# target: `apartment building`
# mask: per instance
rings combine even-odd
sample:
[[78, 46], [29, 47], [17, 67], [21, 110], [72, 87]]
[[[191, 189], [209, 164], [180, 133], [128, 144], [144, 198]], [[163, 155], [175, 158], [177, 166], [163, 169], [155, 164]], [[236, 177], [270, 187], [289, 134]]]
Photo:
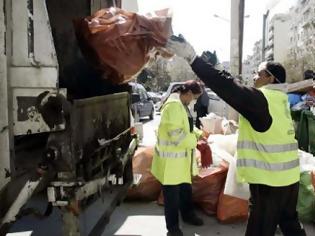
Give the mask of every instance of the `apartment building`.
[[290, 34], [289, 50], [290, 50], [289, 56], [289, 60], [291, 64], [295, 64], [296, 69], [301, 73], [307, 69], [315, 69], [315, 0], [297, 0], [297, 5], [291, 8], [289, 13], [291, 17]]
[[288, 47], [290, 39], [288, 36], [290, 29], [290, 14], [274, 14], [270, 20], [266, 22], [265, 35], [265, 43], [264, 52], [265, 58], [263, 59], [268, 61], [272, 60], [282, 63], [287, 59], [289, 51]]
[[260, 41], [255, 42], [253, 49], [253, 54], [248, 56], [244, 62], [243, 61], [242, 76], [243, 80], [246, 84], [251, 85], [253, 84], [252, 78], [253, 80], [254, 73], [257, 69], [259, 65], [263, 60], [262, 59], [262, 40], [258, 40]]

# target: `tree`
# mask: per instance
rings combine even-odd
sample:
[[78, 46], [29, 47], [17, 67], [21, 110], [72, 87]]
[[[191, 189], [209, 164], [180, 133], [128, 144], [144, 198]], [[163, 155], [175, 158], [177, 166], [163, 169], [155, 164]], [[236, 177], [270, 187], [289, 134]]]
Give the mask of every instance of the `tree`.
[[[168, 61], [163, 58], [159, 56], [157, 56], [154, 61], [150, 61], [152, 62], [144, 69], [147, 72], [143, 72], [142, 77], [143, 77], [147, 77], [145, 79], [143, 78], [142, 79], [144, 86], [147, 90], [156, 92], [166, 90], [171, 80], [168, 69]], [[146, 74], [150, 76], [148, 76], [144, 75]]]

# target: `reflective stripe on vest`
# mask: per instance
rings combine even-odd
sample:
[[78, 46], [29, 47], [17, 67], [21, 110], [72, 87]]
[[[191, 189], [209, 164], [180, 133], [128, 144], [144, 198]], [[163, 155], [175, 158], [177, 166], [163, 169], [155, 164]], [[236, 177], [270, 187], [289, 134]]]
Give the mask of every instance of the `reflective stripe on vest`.
[[240, 149], [248, 149], [256, 151], [264, 152], [269, 153], [276, 153], [283, 152], [294, 151], [298, 149], [298, 144], [296, 143], [283, 144], [267, 145], [262, 144], [250, 141], [239, 141], [237, 144], [237, 148]]
[[187, 134], [184, 133], [180, 134], [180, 135], [177, 140], [173, 141], [168, 140], [164, 140], [160, 138], [159, 137], [157, 141], [158, 145], [169, 146], [175, 145], [176, 146], [180, 144], [180, 142], [181, 142], [185, 139], [186, 135]]
[[269, 163], [257, 160], [249, 159], [238, 159], [237, 162], [237, 167], [252, 167], [260, 169], [262, 169], [270, 171], [282, 171], [291, 169], [299, 166], [299, 160], [297, 159], [290, 161], [286, 162], [274, 163]]
[[179, 128], [174, 130], [168, 131], [168, 135], [170, 136], [174, 136], [179, 134], [183, 132], [183, 129]]
[[184, 152], [172, 152], [160, 151], [156, 148], [155, 147], [155, 151], [159, 157], [164, 158], [184, 158], [188, 156], [186, 151]]

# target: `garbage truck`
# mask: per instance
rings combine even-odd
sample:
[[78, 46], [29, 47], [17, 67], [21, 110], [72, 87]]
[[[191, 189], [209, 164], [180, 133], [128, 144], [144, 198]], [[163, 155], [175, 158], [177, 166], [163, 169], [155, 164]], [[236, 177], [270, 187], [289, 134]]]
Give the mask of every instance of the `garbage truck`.
[[0, 0], [0, 10], [0, 134], [0, 236], [10, 232], [31, 231], [35, 235], [101, 235], [113, 209], [122, 201], [133, 179], [131, 160], [138, 142], [131, 126], [131, 89], [128, 84], [114, 85], [101, 77], [82, 56], [74, 31], [73, 19], [87, 16], [99, 9], [112, 6], [121, 7], [121, 0]]

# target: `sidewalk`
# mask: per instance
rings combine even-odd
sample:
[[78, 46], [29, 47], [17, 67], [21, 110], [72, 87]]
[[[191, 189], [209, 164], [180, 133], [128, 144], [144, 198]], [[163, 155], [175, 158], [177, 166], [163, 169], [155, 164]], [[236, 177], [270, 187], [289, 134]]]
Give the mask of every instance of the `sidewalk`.
[[[159, 206], [154, 202], [124, 202], [121, 206], [117, 207], [113, 214], [109, 223], [104, 231], [103, 236], [111, 236], [109, 235], [118, 236], [166, 236], [166, 229], [163, 210], [163, 206]], [[205, 224], [201, 227], [191, 226], [181, 222], [181, 226], [185, 236], [238, 236], [243, 236], [246, 228], [246, 223], [232, 224], [221, 224], [216, 220], [215, 216], [206, 216], [202, 211], [197, 211], [197, 214], [203, 218]], [[315, 225], [308, 224], [304, 224], [308, 236], [315, 235]], [[282, 235], [280, 232], [275, 235]]]
[[[117, 208], [112, 216], [110, 221], [105, 230], [103, 236], [115, 235], [116, 236], [165, 236], [167, 232], [164, 218], [163, 207], [158, 205], [154, 202], [145, 203], [131, 202], [126, 202]], [[208, 216], [197, 210], [197, 214], [203, 218], [205, 224], [201, 227], [191, 226], [181, 222], [181, 226], [185, 236], [193, 236], [197, 235], [201, 236], [222, 235], [231, 236], [244, 235], [246, 225], [245, 223], [224, 225], [218, 223], [215, 217]]]

